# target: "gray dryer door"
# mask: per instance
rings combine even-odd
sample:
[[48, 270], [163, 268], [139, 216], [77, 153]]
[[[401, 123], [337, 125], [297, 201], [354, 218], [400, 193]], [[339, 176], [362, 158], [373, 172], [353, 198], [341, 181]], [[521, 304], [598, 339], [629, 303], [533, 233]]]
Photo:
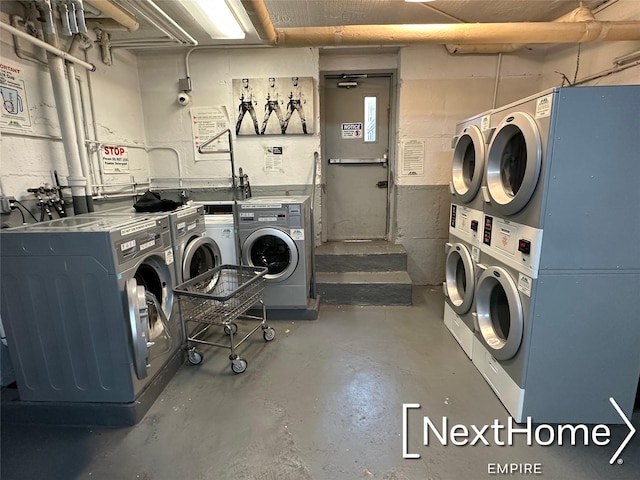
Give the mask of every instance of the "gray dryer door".
[[465, 128], [457, 139], [452, 162], [452, 186], [453, 192], [459, 199], [463, 203], [468, 203], [476, 197], [480, 188], [484, 169], [485, 157], [485, 143], [483, 134], [478, 127], [472, 125]]
[[522, 342], [524, 327], [523, 309], [516, 283], [508, 272], [500, 267], [492, 266], [487, 268], [479, 278], [476, 291], [476, 329], [481, 333], [480, 340], [497, 360], [507, 360], [513, 357], [518, 351]]
[[[221, 265], [221, 256], [219, 248], [216, 242], [212, 238], [204, 236], [193, 236], [188, 242], [185, 248], [181, 266], [182, 274], [182, 281], [185, 282], [202, 274], [209, 270]], [[205, 293], [211, 290], [216, 282], [212, 282], [212, 287], [200, 286], [199, 288]]]
[[148, 341], [149, 333], [149, 315], [146, 297], [146, 289], [142, 286], [138, 285], [135, 278], [130, 278], [125, 285], [133, 351], [133, 364], [136, 375], [139, 379], [143, 379], [147, 377], [147, 368], [149, 357], [149, 345]]
[[475, 285], [475, 273], [474, 264], [470, 253], [467, 247], [461, 243], [455, 243], [453, 244], [447, 244], [448, 250], [445, 266], [445, 273], [446, 277], [445, 288], [445, 292], [450, 301], [450, 305], [457, 314], [466, 314], [472, 307]]
[[242, 256], [243, 264], [268, 268], [268, 272], [265, 276], [266, 280], [272, 283], [280, 282], [289, 278], [297, 268], [299, 259], [299, 253], [295, 242], [290, 235], [283, 231], [275, 228], [260, 228], [249, 235], [244, 242], [242, 248]]
[[495, 207], [498, 214], [505, 216], [511, 215], [516, 213], [526, 206], [535, 190], [540, 173], [542, 160], [542, 144], [538, 127], [533, 117], [528, 114], [520, 112], [514, 112], [507, 115], [497, 127], [488, 149], [486, 176], [487, 187], [491, 202]]

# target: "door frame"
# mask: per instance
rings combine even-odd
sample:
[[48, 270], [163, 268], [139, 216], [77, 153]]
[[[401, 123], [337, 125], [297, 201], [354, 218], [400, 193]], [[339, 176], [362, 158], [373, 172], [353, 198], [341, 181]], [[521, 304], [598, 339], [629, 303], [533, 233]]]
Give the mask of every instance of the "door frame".
[[322, 134], [325, 130], [326, 108], [324, 91], [327, 80], [338, 80], [342, 75], [349, 76], [355, 76], [365, 74], [371, 77], [388, 77], [390, 81], [389, 101], [390, 107], [389, 115], [388, 142], [389, 151], [387, 165], [387, 195], [385, 240], [391, 240], [396, 235], [393, 226], [395, 222], [395, 184], [394, 179], [397, 166], [397, 139], [396, 135], [398, 122], [398, 111], [399, 85], [397, 79], [397, 69], [366, 69], [364, 70], [324, 70], [319, 72], [320, 127], [321, 137], [321, 161], [319, 166], [321, 179], [320, 186], [321, 212], [322, 224], [321, 239], [323, 243], [328, 241], [327, 223], [327, 204], [324, 200], [326, 193], [326, 171], [328, 159], [324, 153], [327, 149], [325, 144], [326, 136]]

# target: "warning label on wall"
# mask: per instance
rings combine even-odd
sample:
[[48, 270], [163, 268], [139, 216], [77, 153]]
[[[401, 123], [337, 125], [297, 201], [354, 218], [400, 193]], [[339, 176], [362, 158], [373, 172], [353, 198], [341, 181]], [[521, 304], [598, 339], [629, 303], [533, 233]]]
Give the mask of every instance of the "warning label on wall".
[[341, 123], [341, 137], [344, 139], [355, 139], [362, 138], [363, 132], [363, 123], [354, 123]]
[[29, 132], [33, 131], [29, 112], [29, 108], [24, 81], [22, 77], [22, 70], [16, 66], [0, 63], [0, 92], [2, 101], [2, 105], [0, 119], [0, 125], [7, 128]]
[[103, 168], [105, 172], [125, 172], [129, 171], [129, 165], [128, 152], [125, 147], [113, 146], [103, 146], [102, 156], [103, 162]]

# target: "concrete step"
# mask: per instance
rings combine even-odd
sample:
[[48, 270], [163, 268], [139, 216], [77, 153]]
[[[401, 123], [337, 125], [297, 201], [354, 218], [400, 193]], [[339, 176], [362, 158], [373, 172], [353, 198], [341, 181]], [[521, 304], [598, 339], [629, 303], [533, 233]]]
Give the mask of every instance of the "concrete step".
[[349, 305], [412, 305], [411, 293], [412, 289], [411, 279], [406, 271], [372, 272], [317, 272], [316, 277], [317, 292], [322, 298], [322, 303]]
[[406, 270], [407, 260], [407, 254], [403, 246], [380, 240], [371, 241], [345, 242], [327, 242], [316, 248], [315, 253], [316, 272], [389, 272]]

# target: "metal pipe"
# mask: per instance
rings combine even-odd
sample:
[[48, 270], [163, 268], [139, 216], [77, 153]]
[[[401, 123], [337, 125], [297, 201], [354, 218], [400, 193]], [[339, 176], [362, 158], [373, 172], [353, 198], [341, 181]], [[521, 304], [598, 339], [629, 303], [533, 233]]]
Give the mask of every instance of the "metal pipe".
[[597, 41], [633, 41], [640, 40], [640, 21], [620, 21], [616, 22], [591, 21], [578, 22], [536, 22], [502, 23], [447, 24], [411, 25], [369, 25], [279, 29], [278, 46], [302, 46], [311, 47], [335, 45], [343, 46], [376, 44], [380, 45], [427, 44], [472, 44], [483, 43], [488, 44], [533, 43], [577, 43]]
[[[89, 103], [91, 112], [91, 121], [93, 133], [94, 140], [97, 141], [99, 136], [97, 122], [96, 123], [95, 112], [96, 112], [91, 75], [87, 75], [87, 86], [89, 99]], [[101, 155], [98, 149], [94, 151], [97, 162], [97, 169], [99, 177], [100, 182], [103, 183], [105, 182], [104, 175], [101, 164]], [[85, 50], [85, 59], [88, 59], [88, 52], [89, 51]]]
[[90, 71], [95, 71], [96, 69], [95, 65], [81, 60], [59, 49], [48, 43], [38, 39], [4, 22], [0, 22], [0, 28], [5, 29], [13, 35], [22, 38], [56, 56], [80, 66]]
[[111, 19], [115, 20], [119, 24], [126, 28], [128, 31], [133, 32], [139, 30], [139, 24], [136, 18], [121, 8], [115, 5], [108, 0], [85, 0], [88, 4], [94, 7]]
[[494, 89], [492, 108], [496, 108], [497, 97], [501, 67], [502, 57], [502, 53], [498, 53], [498, 60], [496, 72], [496, 77]]
[[[65, 68], [63, 58], [49, 51], [48, 55], [50, 76], [56, 105], [56, 111], [58, 116], [63, 144], [69, 170], [67, 181], [71, 189], [74, 208], [74, 214], [87, 213], [88, 209], [85, 196], [87, 180], [83, 175], [77, 140], [77, 135], [69, 86], [65, 78]], [[57, 36], [50, 34], [49, 39], [56, 46]]]
[[278, 35], [271, 21], [269, 13], [263, 0], [241, 0], [242, 5], [250, 19], [259, 36], [262, 40], [271, 44], [276, 44]]
[[[69, 86], [70, 98], [75, 128], [76, 139], [82, 175], [86, 179], [90, 178], [90, 169], [86, 146], [86, 138], [84, 128], [83, 114], [81, 105], [80, 94], [76, 78], [75, 67], [70, 62], [67, 66], [67, 75]], [[91, 203], [92, 191], [87, 180], [84, 187], [87, 204], [87, 208], [89, 212], [93, 211]]]

